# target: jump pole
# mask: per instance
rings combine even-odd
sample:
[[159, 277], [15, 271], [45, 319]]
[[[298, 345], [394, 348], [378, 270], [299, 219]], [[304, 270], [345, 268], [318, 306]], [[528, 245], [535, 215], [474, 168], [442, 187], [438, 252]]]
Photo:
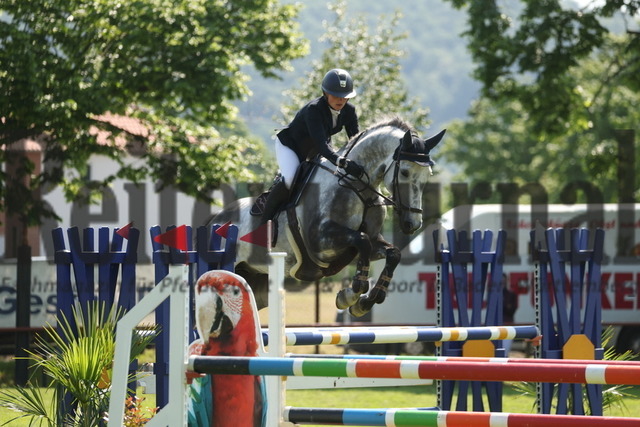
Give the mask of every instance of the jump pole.
[[518, 358], [505, 358], [495, 357], [491, 358], [477, 357], [437, 356], [411, 356], [389, 355], [354, 355], [322, 354], [318, 355], [314, 354], [301, 354], [287, 353], [284, 357], [299, 357], [316, 358], [339, 359], [361, 359], [384, 360], [404, 360], [450, 362], [491, 363], [524, 363], [536, 365], [561, 364], [598, 365], [625, 366], [640, 366], [640, 361], [600, 360], [570, 359], [540, 359]]
[[[539, 329], [535, 326], [491, 326], [469, 327], [411, 327], [390, 326], [384, 327], [364, 328], [360, 327], [349, 327], [322, 329], [302, 328], [285, 328], [284, 333], [287, 346], [306, 345], [330, 345], [353, 344], [393, 343], [428, 342], [445, 342], [479, 340], [492, 340], [533, 339], [539, 336]], [[263, 341], [265, 345], [269, 345], [270, 336], [269, 332], [263, 332]]]
[[364, 359], [337, 359], [294, 357], [289, 358], [269, 357], [190, 356], [188, 363], [188, 369], [196, 372], [212, 374], [295, 376], [308, 376], [380, 378], [432, 379], [466, 381], [519, 381], [553, 383], [640, 385], [640, 366], [629, 366], [581, 363], [566, 364], [501, 363], [478, 363], [462, 361], [380, 360]]
[[285, 407], [284, 412], [284, 419], [297, 424], [359, 425], [399, 427], [407, 426], [438, 427], [463, 427], [476, 426], [499, 427], [519, 427], [523, 426], [532, 427], [585, 427], [638, 426], [640, 422], [637, 418], [590, 416], [536, 414], [465, 412], [457, 412], [411, 409], [347, 409], [303, 408]]

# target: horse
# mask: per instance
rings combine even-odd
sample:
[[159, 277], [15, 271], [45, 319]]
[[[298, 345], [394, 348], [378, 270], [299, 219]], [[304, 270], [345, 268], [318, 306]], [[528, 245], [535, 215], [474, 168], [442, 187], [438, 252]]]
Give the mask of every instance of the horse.
[[[354, 177], [335, 167], [325, 159], [314, 159], [315, 168], [307, 177], [305, 186], [285, 212], [281, 211], [273, 221], [280, 232], [272, 248], [249, 244], [238, 244], [235, 272], [246, 280], [254, 292], [258, 309], [266, 307], [268, 299], [268, 251], [285, 252], [285, 274], [298, 280], [308, 282], [335, 275], [357, 258], [357, 264], [351, 287], [340, 290], [336, 296], [336, 306], [340, 309], [349, 308], [351, 315], [359, 317], [370, 311], [374, 304], [383, 302], [395, 269], [400, 261], [400, 249], [385, 240], [381, 233], [388, 206], [392, 206], [397, 214], [401, 231], [409, 236], [422, 227], [422, 195], [424, 186], [432, 173], [430, 151], [441, 141], [446, 129], [428, 139], [421, 139], [411, 125], [398, 117], [393, 117], [377, 123], [356, 135], [339, 151], [339, 155], [357, 162], [365, 171], [362, 177]], [[249, 214], [256, 198], [248, 197], [233, 202], [209, 220], [209, 224], [234, 224], [238, 226], [238, 236], [248, 234], [260, 227], [260, 218]], [[374, 286], [369, 290], [369, 263], [383, 258], [385, 264]]]

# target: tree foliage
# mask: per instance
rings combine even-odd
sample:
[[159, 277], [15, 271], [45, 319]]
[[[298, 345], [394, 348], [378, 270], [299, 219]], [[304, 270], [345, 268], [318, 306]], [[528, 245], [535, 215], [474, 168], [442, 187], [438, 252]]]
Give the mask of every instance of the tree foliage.
[[[640, 45], [638, 35], [626, 29], [621, 33], [607, 30], [602, 21], [616, 11], [636, 12], [639, 2], [606, 2], [604, 6], [581, 9], [563, 9], [558, 1], [528, 1], [519, 8], [513, 7], [517, 2], [509, 2], [510, 8], [497, 6], [499, 2], [483, 2], [483, 11], [479, 10], [475, 2], [453, 1], [457, 6], [468, 5], [469, 29], [466, 33], [477, 66], [475, 75], [483, 85], [483, 97], [472, 105], [468, 122], [456, 122], [451, 128], [452, 139], [442, 150], [447, 159], [462, 166], [464, 176], [474, 181], [498, 182], [539, 183], [548, 191], [549, 201], [569, 203], [599, 199], [606, 202], [621, 201], [621, 178], [619, 174], [623, 161], [632, 166], [639, 153], [637, 147], [631, 159], [620, 158], [621, 142], [619, 131], [626, 129], [636, 130], [640, 115], [636, 106], [640, 103], [639, 83]], [[634, 181], [636, 190], [640, 182], [639, 178], [628, 174], [624, 179]], [[579, 195], [573, 196], [574, 188], [580, 188]], [[511, 18], [507, 12], [520, 12]]]
[[428, 124], [428, 111], [420, 107], [417, 100], [410, 98], [401, 75], [400, 60], [405, 52], [398, 47], [398, 43], [405, 38], [406, 34], [396, 32], [400, 16], [398, 11], [392, 17], [379, 16], [376, 25], [370, 25], [366, 16], [354, 16], [347, 20], [345, 2], [340, 0], [328, 5], [335, 15], [333, 23], [325, 23], [325, 32], [321, 40], [327, 44], [320, 60], [313, 62], [311, 70], [300, 80], [300, 84], [287, 92], [290, 102], [282, 107], [283, 124], [288, 123], [294, 116], [297, 110], [310, 100], [322, 94], [320, 86], [324, 73], [333, 68], [342, 68], [348, 70], [354, 80], [354, 85], [358, 94], [353, 100], [357, 107], [361, 130], [386, 116], [398, 114], [418, 129], [424, 130]]
[[536, 132], [540, 134], [563, 134], [570, 125], [574, 109], [584, 109], [584, 99], [579, 90], [580, 82], [572, 71], [581, 67], [581, 63], [608, 46], [610, 30], [604, 25], [604, 20], [615, 15], [624, 17], [624, 35], [617, 50], [619, 55], [610, 59], [608, 72], [603, 81], [610, 85], [621, 85], [634, 90], [640, 89], [640, 34], [632, 29], [637, 27], [637, 22], [634, 18], [640, 9], [640, 0], [621, 0], [602, 2], [592, 2], [580, 8], [572, 3], [556, 0], [508, 1], [492, 0], [478, 2], [463, 0], [448, 0], [457, 8], [466, 8], [468, 15], [468, 28], [463, 34], [468, 40], [468, 47], [476, 64], [474, 76], [483, 86], [483, 95], [491, 99], [514, 99], [519, 101], [537, 124]]
[[[241, 153], [249, 153], [255, 144], [244, 137], [221, 138], [217, 128], [233, 125], [236, 109], [231, 102], [247, 96], [246, 77], [241, 68], [250, 64], [264, 76], [274, 77], [276, 71], [288, 68], [290, 60], [302, 56], [307, 48], [293, 20], [297, 13], [297, 6], [279, 4], [274, 0], [231, 1], [219, 0], [144, 0], [132, 2], [107, 0], [5, 0], [0, 9], [0, 141], [3, 148], [23, 138], [44, 138], [46, 169], [38, 176], [27, 166], [19, 170], [24, 174], [16, 183], [28, 195], [45, 185], [63, 185], [68, 198], [76, 198], [94, 192], [117, 177], [139, 180], [148, 175], [191, 195], [204, 199], [219, 182], [233, 178], [252, 178]], [[106, 113], [137, 118], [150, 133], [144, 138], [134, 135], [126, 135], [142, 144], [141, 161], [130, 162], [114, 141], [120, 130], [97, 119]], [[0, 209], [19, 214], [31, 226], [54, 214], [32, 197], [4, 204], [7, 189], [4, 178], [0, 183]], [[88, 158], [94, 154], [105, 155], [119, 162], [120, 169], [103, 181], [95, 182], [87, 174]], [[110, 131], [112, 137], [108, 144], [97, 145], [95, 127]], [[1, 161], [7, 161], [7, 150], [3, 149]]]

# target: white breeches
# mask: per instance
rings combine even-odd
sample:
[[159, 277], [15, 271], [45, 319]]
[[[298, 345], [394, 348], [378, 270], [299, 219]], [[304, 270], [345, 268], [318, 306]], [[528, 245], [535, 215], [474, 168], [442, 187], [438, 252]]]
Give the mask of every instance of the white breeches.
[[276, 157], [280, 171], [284, 179], [285, 185], [289, 190], [291, 186], [300, 163], [297, 154], [291, 149], [283, 145], [277, 137], [275, 139], [275, 147]]

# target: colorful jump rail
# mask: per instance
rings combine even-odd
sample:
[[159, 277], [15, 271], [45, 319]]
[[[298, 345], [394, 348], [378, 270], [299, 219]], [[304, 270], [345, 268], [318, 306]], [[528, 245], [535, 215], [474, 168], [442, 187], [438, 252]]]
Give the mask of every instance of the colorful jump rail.
[[538, 365], [561, 364], [580, 364], [599, 365], [636, 366], [640, 367], [640, 361], [597, 360], [586, 361], [581, 359], [540, 359], [518, 358], [499, 358], [465, 357], [421, 356], [372, 355], [364, 355], [316, 354], [308, 354], [288, 353], [286, 357], [326, 358], [329, 359], [359, 359], [382, 360], [402, 360], [425, 361], [450, 362], [458, 362], [462, 361], [472, 363], [524, 363]]
[[[284, 376], [296, 369], [304, 373], [305, 369], [313, 371], [316, 376], [346, 377], [350, 374], [364, 378], [421, 378], [421, 363], [433, 378], [440, 378], [444, 375], [454, 380], [461, 377], [461, 372], [476, 371], [468, 381], [495, 381], [528, 379], [532, 381], [577, 382], [576, 377], [582, 381], [598, 384], [609, 383], [637, 384], [640, 380], [640, 366], [624, 363], [569, 361], [560, 360], [548, 363], [512, 362], [508, 359], [503, 363], [480, 363], [462, 360], [458, 363], [449, 360], [426, 364], [424, 361], [400, 360], [320, 360], [327, 365], [314, 366], [318, 359], [305, 366], [304, 358], [235, 358], [196, 356], [191, 359], [190, 368], [196, 371], [204, 371], [194, 364], [219, 365], [221, 360], [227, 361], [222, 374], [243, 374], [238, 370], [245, 370], [247, 375], [255, 375], [262, 369], [260, 365], [276, 364], [279, 369], [272, 369], [266, 380], [275, 379], [282, 385]], [[449, 412], [443, 411], [429, 413], [422, 409], [411, 422], [411, 413], [402, 419], [405, 409], [391, 410], [395, 415], [385, 415], [385, 424], [380, 421], [366, 422], [362, 419], [346, 425], [410, 425], [467, 426], [472, 425], [495, 426], [516, 426], [587, 425], [591, 426], [612, 425], [640, 425], [640, 420], [636, 418], [608, 417], [595, 417], [556, 415]], [[120, 329], [130, 331], [151, 307], [155, 306], [159, 301], [146, 301], [150, 294], [129, 313], [128, 325], [119, 325], [115, 353], [120, 356], [119, 364], [114, 362], [113, 378], [120, 378], [119, 384], [114, 380], [109, 423], [109, 427], [121, 427], [124, 407], [126, 361], [129, 355], [130, 335], [121, 336]], [[172, 352], [171, 378], [176, 380], [171, 390], [172, 396], [169, 404], [147, 424], [151, 427], [170, 425], [179, 427], [186, 419], [184, 377], [185, 369], [189, 369], [181, 355]], [[272, 296], [283, 296], [284, 254], [272, 254], [274, 261], [270, 267], [274, 292], [270, 293], [270, 308], [282, 318], [284, 313], [272, 303]], [[171, 306], [174, 319], [186, 318], [187, 308], [185, 294], [173, 292]], [[278, 416], [267, 420], [283, 420], [284, 406], [277, 398], [285, 397], [276, 390], [276, 394], [270, 394], [268, 409]], [[172, 339], [185, 338], [187, 321], [183, 321], [181, 325], [170, 324]], [[270, 352], [284, 342], [284, 326], [270, 330], [283, 332], [273, 336]], [[303, 408], [317, 424], [325, 409]], [[430, 424], [425, 417], [430, 415], [438, 424]], [[267, 421], [268, 426], [283, 425], [276, 421]], [[344, 409], [342, 413], [353, 413], [360, 410]], [[296, 422], [303, 423], [304, 419], [298, 418]], [[178, 334], [178, 330], [184, 330], [185, 334]], [[186, 343], [179, 344], [186, 349]], [[209, 367], [208, 372], [217, 369]], [[289, 408], [289, 414], [296, 408]], [[147, 307], [138, 307], [146, 303]]]
[[407, 426], [440, 427], [466, 427], [470, 426], [507, 427], [525, 426], [530, 427], [585, 427], [638, 426], [639, 420], [634, 418], [585, 416], [502, 413], [456, 412], [415, 409], [338, 409], [316, 408], [284, 407], [284, 421], [299, 424], [365, 425], [374, 426], [402, 427]]
[[449, 360], [445, 362], [417, 360], [389, 360], [355, 359], [348, 360], [298, 357], [285, 358], [273, 357], [257, 357], [191, 356], [188, 361], [188, 370], [200, 373], [224, 375], [310, 376], [346, 377], [355, 378], [385, 378], [430, 379], [466, 381], [514, 381], [591, 384], [617, 384], [640, 385], [640, 366], [615, 365], [611, 364], [564, 363], [492, 363], [482, 364], [471, 362]]
[[[464, 328], [407, 327], [399, 327], [392, 326], [372, 328], [350, 327], [312, 330], [305, 328], [285, 328], [286, 345], [290, 346], [305, 345], [330, 345], [353, 344], [393, 343], [426, 342], [444, 342], [478, 340], [531, 339], [538, 337], [539, 333], [537, 326], [478, 327]], [[262, 331], [264, 344], [268, 346], [268, 332]]]

